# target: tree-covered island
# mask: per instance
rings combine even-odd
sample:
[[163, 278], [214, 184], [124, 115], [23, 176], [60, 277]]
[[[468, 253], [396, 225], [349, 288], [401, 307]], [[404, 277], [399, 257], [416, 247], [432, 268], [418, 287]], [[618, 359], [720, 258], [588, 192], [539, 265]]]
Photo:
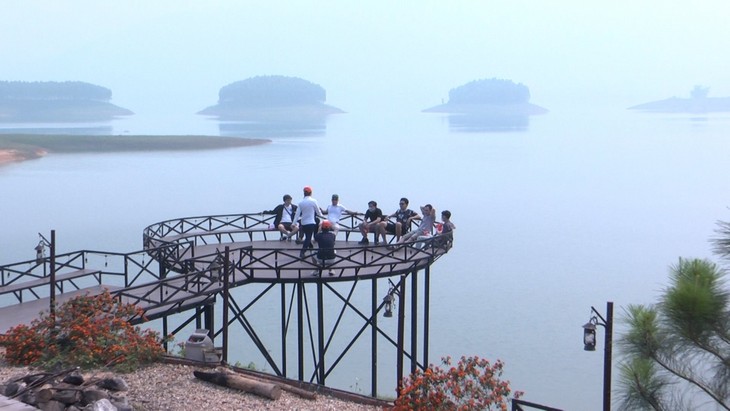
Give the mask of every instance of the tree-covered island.
[[708, 97], [709, 91], [709, 87], [703, 87], [697, 84], [690, 93], [690, 98], [683, 98], [673, 97], [662, 100], [650, 102], [630, 107], [627, 109], [634, 110], [640, 110], [645, 112], [668, 113], [697, 113], [726, 112], [730, 111], [730, 97], [719, 98], [717, 97]]
[[270, 76], [258, 76], [235, 82], [222, 87], [219, 92], [219, 100], [217, 104], [206, 108], [196, 114], [214, 116], [222, 120], [245, 121], [260, 121], [267, 122], [314, 117], [323, 117], [331, 114], [342, 113], [340, 109], [325, 104], [326, 98], [326, 90], [319, 85], [300, 78], [274, 75]]
[[461, 114], [519, 115], [532, 115], [546, 113], [548, 109], [529, 103], [530, 93], [529, 88], [521, 83], [517, 84], [510, 80], [492, 78], [475, 80], [450, 90], [448, 102], [422, 111], [427, 112]]
[[0, 81], [0, 122], [35, 123], [89, 122], [108, 121], [120, 116], [125, 116], [135, 114], [133, 112], [110, 103], [112, 96], [112, 91], [107, 88], [79, 81], [56, 82], [52, 81], [28, 82], [20, 81]]

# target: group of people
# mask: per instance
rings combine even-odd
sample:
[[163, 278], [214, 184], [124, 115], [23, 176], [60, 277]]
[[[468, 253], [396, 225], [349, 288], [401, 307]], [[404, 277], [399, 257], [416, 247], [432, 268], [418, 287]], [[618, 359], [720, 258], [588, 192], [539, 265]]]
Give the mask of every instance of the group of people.
[[[273, 227], [281, 233], [280, 241], [290, 241], [296, 236], [296, 242], [302, 244], [300, 258], [304, 257], [307, 250], [313, 248], [312, 239], [318, 243], [318, 250], [313, 259], [315, 263], [325, 267], [332, 264], [336, 256], [334, 246], [337, 233], [340, 227], [339, 222], [343, 215], [363, 215], [363, 222], [358, 226], [362, 237], [358, 244], [365, 245], [369, 244], [368, 233], [375, 233], [375, 245], [379, 245], [381, 237], [383, 244], [388, 244], [386, 234], [395, 235], [396, 243], [387, 246], [392, 249], [398, 244], [409, 242], [420, 244], [425, 240], [435, 235], [439, 236], [438, 245], [451, 244], [455, 227], [450, 220], [452, 214], [447, 210], [442, 211], [440, 223], [436, 221], [436, 211], [430, 203], [420, 207], [421, 214], [409, 209], [409, 200], [405, 197], [400, 199], [399, 206], [395, 213], [385, 216], [375, 201], [368, 202], [368, 210], [364, 213], [349, 210], [339, 203], [339, 196], [333, 193], [330, 205], [323, 209], [319, 207], [317, 200], [312, 197], [313, 189], [307, 185], [303, 189], [304, 198], [296, 205], [292, 203], [292, 197], [287, 194], [283, 196], [283, 203], [270, 210], [263, 211], [262, 214], [275, 214]], [[411, 230], [412, 222], [421, 220], [416, 229]]]

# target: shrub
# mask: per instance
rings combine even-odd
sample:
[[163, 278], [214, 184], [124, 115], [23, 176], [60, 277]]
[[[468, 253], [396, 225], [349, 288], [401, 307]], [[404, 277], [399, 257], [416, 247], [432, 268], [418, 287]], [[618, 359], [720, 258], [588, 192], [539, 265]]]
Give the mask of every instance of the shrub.
[[106, 290], [103, 294], [92, 296], [87, 295], [76, 297], [59, 306], [55, 311], [55, 319], [46, 311], [28, 326], [23, 324], [13, 327], [4, 335], [0, 335], [0, 344], [6, 346], [5, 359], [12, 365], [54, 366], [58, 364], [91, 368], [115, 364], [122, 370], [130, 370], [141, 364], [157, 360], [164, 352], [158, 333], [132, 326], [127, 320], [134, 315], [142, 316], [142, 309], [130, 304], [125, 304], [111, 296]]
[[[508, 410], [509, 397], [512, 392], [509, 381], [500, 380], [504, 365], [499, 359], [492, 365], [488, 360], [477, 357], [462, 357], [458, 364], [451, 366], [451, 357], [442, 357], [442, 363], [445, 368], [432, 365], [424, 371], [418, 370], [404, 381], [402, 391], [395, 403], [394, 410]], [[524, 393], [515, 390], [513, 398], [520, 398]]]

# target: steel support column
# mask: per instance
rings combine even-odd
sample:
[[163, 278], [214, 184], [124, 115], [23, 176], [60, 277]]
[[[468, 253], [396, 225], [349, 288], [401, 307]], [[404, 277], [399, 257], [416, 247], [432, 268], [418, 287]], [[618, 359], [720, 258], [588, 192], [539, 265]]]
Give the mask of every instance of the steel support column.
[[300, 381], [304, 381], [304, 340], [303, 305], [303, 289], [304, 283], [300, 281], [296, 284], [297, 288], [297, 300], [298, 334], [297, 336], [298, 340], [298, 378]]
[[281, 308], [281, 329], [282, 367], [282, 371], [283, 377], [287, 378], [287, 360], [286, 337], [287, 333], [286, 320], [286, 283], [281, 283]]
[[403, 381], [404, 351], [404, 333], [405, 311], [404, 305], [406, 300], [405, 295], [406, 290], [405, 285], [406, 280], [405, 275], [401, 275], [399, 283], [399, 287], [398, 324], [397, 347], [397, 382], [396, 395], [399, 397], [401, 393]]
[[423, 367], [429, 367], [429, 363], [428, 358], [429, 349], [430, 313], [430, 266], [425, 267], [424, 290], [424, 319], [423, 342]]
[[228, 361], [228, 332], [229, 316], [228, 318], [229, 310], [229, 286], [230, 264], [229, 253], [230, 255], [230, 247], [226, 245], [224, 253], [223, 278], [223, 301], [222, 324], [222, 360], [225, 365]]
[[49, 263], [50, 267], [50, 284], [51, 288], [50, 299], [50, 317], [55, 321], [56, 299], [56, 245], [55, 230], [51, 230], [51, 238], [49, 247], [50, 249], [50, 259]]
[[379, 300], [378, 295], [377, 278], [373, 278], [371, 281], [372, 286], [371, 287], [371, 397], [377, 397], [377, 347], [378, 323], [377, 312]]
[[208, 336], [213, 340], [215, 335], [214, 328], [215, 324], [214, 319], [214, 304], [206, 304], [203, 309], [204, 311], [204, 325], [208, 332]]
[[418, 333], [418, 319], [417, 310], [418, 312], [417, 299], [418, 290], [417, 283], [417, 276], [418, 270], [413, 270], [411, 278], [411, 293], [412, 297], [410, 302], [411, 306], [411, 349], [410, 356], [411, 360], [410, 369], [410, 373], [415, 373], [417, 366]]
[[317, 302], [318, 324], [318, 365], [317, 369], [318, 377], [318, 383], [325, 386], [325, 364], [324, 333], [324, 314], [323, 291], [323, 286], [321, 280], [317, 282]]

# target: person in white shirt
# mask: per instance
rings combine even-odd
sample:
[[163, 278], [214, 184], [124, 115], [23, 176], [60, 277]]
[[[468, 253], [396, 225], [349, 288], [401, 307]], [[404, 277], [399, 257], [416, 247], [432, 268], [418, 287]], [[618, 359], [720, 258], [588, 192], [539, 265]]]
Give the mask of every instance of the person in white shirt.
[[301, 231], [304, 233], [305, 237], [302, 248], [300, 252], [300, 258], [303, 258], [307, 249], [313, 248], [312, 241], [312, 237], [317, 229], [317, 218], [325, 219], [324, 218], [316, 200], [312, 196], [312, 188], [306, 185], [303, 189], [304, 197], [299, 203], [295, 215], [293, 219], [295, 223], [301, 221]]
[[346, 207], [339, 203], [339, 198], [338, 194], [333, 194], [331, 198], [331, 204], [325, 209], [320, 211], [327, 216], [327, 220], [332, 224], [331, 229], [335, 235], [338, 233], [339, 227], [339, 221], [344, 214], [355, 214], [355, 212], [348, 210]]

